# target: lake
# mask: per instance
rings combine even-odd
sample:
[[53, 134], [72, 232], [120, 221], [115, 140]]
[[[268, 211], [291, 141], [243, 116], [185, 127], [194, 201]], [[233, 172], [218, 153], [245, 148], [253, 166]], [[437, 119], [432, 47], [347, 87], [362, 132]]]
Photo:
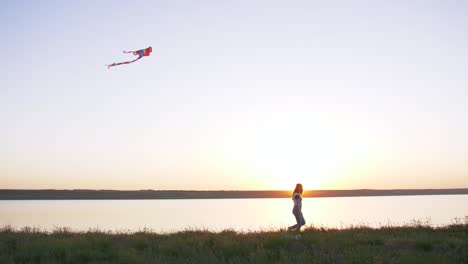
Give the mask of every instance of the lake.
[[[9, 225], [16, 228], [21, 228], [26, 226], [35, 227], [45, 230], [52, 230], [58, 227], [68, 227], [76, 231], [85, 231], [91, 229], [110, 231], [132, 232], [146, 228], [156, 232], [174, 232], [186, 229], [206, 229], [214, 231], [229, 229], [240, 231], [250, 231], [281, 228], [294, 224], [296, 220], [292, 214], [292, 201], [288, 199], [205, 199], [153, 200], [0, 200], [0, 226]], [[428, 222], [434, 226], [438, 226], [453, 223], [456, 217], [464, 221], [468, 214], [468, 195], [429, 195], [427, 196], [389, 196], [303, 198], [303, 213], [308, 225], [343, 228], [352, 225], [365, 225], [376, 227], [389, 224], [394, 225], [408, 224], [416, 220]]]

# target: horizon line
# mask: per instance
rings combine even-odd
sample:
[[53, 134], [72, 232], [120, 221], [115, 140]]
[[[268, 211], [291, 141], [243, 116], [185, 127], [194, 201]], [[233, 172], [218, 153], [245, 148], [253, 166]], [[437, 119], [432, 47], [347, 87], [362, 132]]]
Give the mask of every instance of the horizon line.
[[[243, 192], [260, 191], [258, 192], [269, 191], [290, 191], [294, 188], [288, 189], [93, 189], [83, 188], [69, 189], [65, 188], [61, 189], [48, 188], [26, 189], [21, 188], [17, 189], [5, 188], [0, 188], [0, 191], [180, 191], [211, 192], [224, 191], [228, 192], [230, 191]], [[345, 189], [304, 189], [304, 191], [384, 191], [407, 190], [463, 190], [468, 189], [468, 187], [457, 187], [455, 188], [391, 188], [387, 189], [373, 188], [367, 188]]]

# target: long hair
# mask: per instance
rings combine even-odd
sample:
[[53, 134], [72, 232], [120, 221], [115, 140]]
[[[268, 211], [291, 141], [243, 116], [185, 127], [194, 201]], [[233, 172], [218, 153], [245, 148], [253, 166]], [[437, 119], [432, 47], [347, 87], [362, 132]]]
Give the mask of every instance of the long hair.
[[294, 199], [294, 194], [296, 193], [300, 193], [302, 197], [303, 188], [302, 184], [298, 183], [297, 185], [296, 183], [296, 186], [292, 194], [292, 198]]

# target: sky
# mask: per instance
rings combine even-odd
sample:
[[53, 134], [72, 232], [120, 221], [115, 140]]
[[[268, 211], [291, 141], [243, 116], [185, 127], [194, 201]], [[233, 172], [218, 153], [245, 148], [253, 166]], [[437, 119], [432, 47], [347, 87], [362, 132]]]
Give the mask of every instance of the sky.
[[[468, 188], [468, 32], [467, 1], [384, 1], [380, 0], [280, 1], [273, 0], [201, 1], [178, 0], [170, 1], [18, 1], [6, 0], [0, 10], [0, 49], [3, 53], [0, 72], [0, 189], [126, 189], [265, 190], [290, 189], [299, 181], [307, 189]], [[106, 64], [135, 59], [131, 54], [124, 54], [121, 50], [137, 50], [152, 46], [153, 54], [134, 63], [107, 69]]]

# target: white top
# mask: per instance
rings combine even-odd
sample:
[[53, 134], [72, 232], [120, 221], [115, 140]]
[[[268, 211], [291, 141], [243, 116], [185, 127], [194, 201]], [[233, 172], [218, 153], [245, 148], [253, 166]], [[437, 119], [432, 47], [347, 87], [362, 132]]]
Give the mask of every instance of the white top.
[[298, 206], [300, 210], [302, 206], [302, 197], [300, 193], [296, 192], [296, 194], [295, 192], [292, 199], [294, 203], [294, 206]]

